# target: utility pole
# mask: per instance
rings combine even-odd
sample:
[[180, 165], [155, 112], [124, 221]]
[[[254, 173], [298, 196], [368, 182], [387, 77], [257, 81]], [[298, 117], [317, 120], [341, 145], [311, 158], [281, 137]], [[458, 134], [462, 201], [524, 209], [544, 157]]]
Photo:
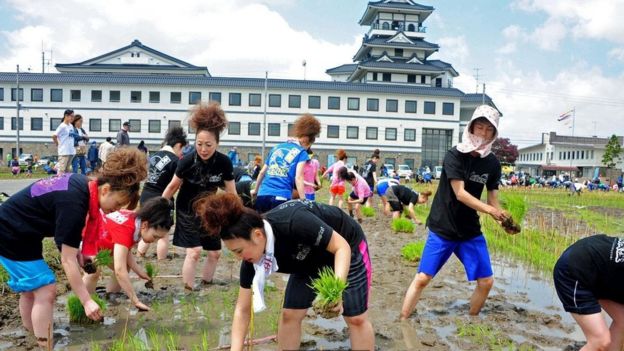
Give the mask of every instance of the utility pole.
[[17, 129], [16, 138], [16, 153], [19, 158], [20, 152], [20, 98], [19, 77], [19, 64], [17, 65], [16, 76], [16, 86], [17, 84], [16, 93], [16, 131]]
[[262, 137], [262, 158], [265, 159], [266, 139], [266, 125], [267, 111], [268, 99], [267, 101], [268, 95], [268, 71], [265, 71], [264, 93], [264, 109], [263, 116]]
[[306, 80], [306, 69], [307, 63], [305, 59], [302, 61], [303, 71], [303, 80]]
[[485, 103], [485, 97], [486, 85], [487, 84], [483, 83], [483, 87], [482, 100], [482, 105], [486, 104]]
[[479, 87], [479, 71], [482, 69], [480, 68], [473, 68], [474, 72], [475, 70], [475, 74], [476, 88], [475, 93], [478, 93]]

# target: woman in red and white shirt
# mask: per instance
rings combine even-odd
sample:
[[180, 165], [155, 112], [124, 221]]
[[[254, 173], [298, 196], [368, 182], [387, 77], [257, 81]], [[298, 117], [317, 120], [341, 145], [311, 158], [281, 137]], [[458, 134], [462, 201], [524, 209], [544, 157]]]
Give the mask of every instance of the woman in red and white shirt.
[[361, 210], [361, 205], [366, 203], [369, 198], [373, 195], [369, 185], [365, 179], [353, 170], [348, 170], [345, 166], [338, 170], [338, 176], [339, 178], [348, 182], [352, 185], [352, 190], [347, 201], [347, 208], [351, 217], [353, 217], [353, 205], [355, 205], [356, 218], [360, 224], [363, 220]]
[[[146, 201], [139, 211], [121, 210], [107, 214], [103, 218], [103, 229], [98, 235], [96, 244], [98, 251], [108, 249], [113, 253], [113, 264], [111, 268], [115, 273], [107, 285], [106, 292], [118, 292], [122, 290], [126, 293], [133, 305], [140, 310], [149, 310], [149, 307], [140, 301], [133, 288], [129, 278], [129, 269], [133, 271], [141, 278], [146, 280], [150, 279], [142, 268], [136, 262], [131, 252], [131, 248], [137, 244], [141, 239], [147, 243], [153, 242], [166, 235], [173, 224], [170, 202], [162, 197], [157, 197]], [[83, 279], [90, 293], [95, 292], [95, 287], [101, 273], [99, 269], [94, 273], [85, 275]]]

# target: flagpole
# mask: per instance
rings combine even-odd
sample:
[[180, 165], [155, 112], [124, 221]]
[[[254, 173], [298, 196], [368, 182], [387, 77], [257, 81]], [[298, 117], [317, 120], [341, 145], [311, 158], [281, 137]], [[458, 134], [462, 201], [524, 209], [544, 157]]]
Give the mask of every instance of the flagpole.
[[572, 112], [573, 112], [572, 119], [573, 117], [572, 122], [572, 136], [575, 136], [575, 108], [574, 106]]

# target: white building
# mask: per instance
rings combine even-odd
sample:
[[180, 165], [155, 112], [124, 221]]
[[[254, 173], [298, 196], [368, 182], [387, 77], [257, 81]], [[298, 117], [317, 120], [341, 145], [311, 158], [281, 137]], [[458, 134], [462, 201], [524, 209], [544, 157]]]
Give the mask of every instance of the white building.
[[[565, 172], [577, 177], [592, 178], [595, 168], [601, 168], [600, 173], [605, 175], [605, 167], [602, 163], [603, 157], [609, 138], [558, 135], [554, 132], [542, 133], [542, 142], [539, 144], [519, 149], [519, 154], [516, 164], [518, 171], [527, 172], [532, 175], [544, 175], [548, 176]], [[616, 168], [623, 169], [624, 165], [621, 160], [616, 166]], [[624, 137], [618, 137], [621, 146], [624, 144]]]
[[[354, 58], [354, 63], [327, 70], [333, 81], [323, 81], [214, 77], [204, 66], [196, 66], [149, 47], [136, 40], [124, 47], [78, 63], [55, 65], [59, 73], [19, 73], [21, 107], [20, 112], [20, 147], [23, 151], [43, 156], [57, 153], [50, 136], [60, 122], [64, 109], [71, 108], [85, 119], [84, 127], [92, 138], [99, 142], [109, 136], [114, 137], [124, 121], [131, 122], [130, 136], [132, 145], [144, 140], [152, 150], [158, 148], [168, 127], [180, 124], [187, 127], [189, 109], [199, 100], [220, 102], [230, 121], [229, 127], [221, 139], [221, 151], [226, 153], [230, 146], [237, 146], [243, 159], [250, 159], [262, 149], [265, 103], [266, 107], [266, 149], [285, 140], [294, 120], [305, 111], [313, 114], [322, 122], [322, 132], [313, 148], [323, 164], [332, 162], [335, 149], [344, 148], [351, 157], [350, 162], [362, 164], [375, 148], [381, 149], [383, 163], [406, 163], [412, 166], [441, 164], [445, 151], [458, 142], [462, 129], [482, 99], [488, 104], [495, 106], [488, 96], [464, 93], [453, 87], [452, 81], [458, 74], [449, 63], [428, 59], [439, 47], [424, 40], [424, 21], [435, 9], [407, 0], [384, 0], [369, 3], [359, 24], [371, 26]], [[0, 72], [0, 154], [15, 153], [16, 137], [16, 72]]]

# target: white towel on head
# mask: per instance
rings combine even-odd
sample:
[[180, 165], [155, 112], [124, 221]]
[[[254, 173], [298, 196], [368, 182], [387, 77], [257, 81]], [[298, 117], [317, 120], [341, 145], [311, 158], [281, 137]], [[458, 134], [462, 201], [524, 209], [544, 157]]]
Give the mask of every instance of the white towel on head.
[[266, 305], [264, 301], [264, 287], [268, 276], [278, 270], [278, 265], [274, 255], [274, 235], [270, 224], [265, 220], [263, 220], [264, 224], [264, 230], [266, 237], [265, 255], [258, 262], [253, 264], [255, 272], [254, 278], [252, 284], [252, 300], [254, 312], [257, 313], [266, 309]]

